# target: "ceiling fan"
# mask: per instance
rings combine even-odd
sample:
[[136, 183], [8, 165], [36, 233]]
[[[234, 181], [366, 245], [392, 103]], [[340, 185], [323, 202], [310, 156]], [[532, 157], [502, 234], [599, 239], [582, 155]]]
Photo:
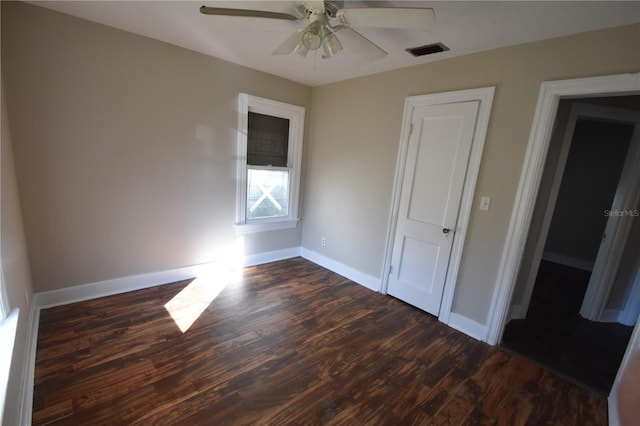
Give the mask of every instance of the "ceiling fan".
[[304, 57], [312, 50], [323, 48], [323, 58], [331, 58], [343, 49], [341, 41], [351, 50], [371, 63], [386, 56], [387, 52], [355, 30], [354, 27], [390, 28], [428, 31], [434, 26], [435, 16], [433, 9], [427, 8], [342, 8], [345, 1], [320, 0], [293, 1], [292, 13], [287, 13], [256, 10], [223, 8], [202, 6], [200, 12], [206, 15], [215, 15], [266, 18], [285, 20], [309, 20], [309, 25], [295, 32], [273, 51], [273, 55], [284, 55], [295, 52]]

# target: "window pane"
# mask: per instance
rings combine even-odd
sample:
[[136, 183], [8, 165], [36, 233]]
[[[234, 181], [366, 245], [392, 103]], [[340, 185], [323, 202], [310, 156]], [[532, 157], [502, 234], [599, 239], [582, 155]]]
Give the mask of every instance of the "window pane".
[[284, 118], [249, 112], [248, 117], [247, 156], [247, 164], [257, 166], [266, 166], [287, 167], [288, 142], [289, 132], [289, 120]]
[[288, 196], [289, 170], [268, 170], [248, 169], [247, 204], [246, 219], [252, 219], [282, 217], [288, 215]]

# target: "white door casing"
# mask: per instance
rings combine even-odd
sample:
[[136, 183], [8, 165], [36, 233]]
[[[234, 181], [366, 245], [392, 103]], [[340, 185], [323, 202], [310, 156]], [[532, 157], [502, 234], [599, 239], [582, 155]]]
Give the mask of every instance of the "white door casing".
[[[532, 257], [531, 267], [527, 279], [518, 315], [512, 315], [512, 318], [524, 318], [530, 302], [547, 238], [556, 204], [565, 167], [578, 118], [587, 118], [626, 123], [634, 123], [640, 120], [640, 112], [631, 110], [578, 102], [574, 102], [571, 107], [562, 139], [562, 145], [558, 158], [553, 183], [550, 189], [543, 220], [538, 231], [536, 245]], [[598, 253], [598, 259], [596, 263], [601, 269], [603, 261], [608, 269], [615, 265], [608, 265], [608, 260], [604, 250]], [[611, 278], [607, 285], [611, 285], [615, 274], [608, 273], [607, 277]], [[619, 245], [623, 239], [619, 238], [615, 240]], [[627, 163], [632, 156], [628, 154]], [[596, 287], [592, 281], [589, 286]], [[590, 319], [597, 318], [586, 316]], [[623, 231], [628, 232], [628, 228]]]
[[486, 88], [409, 97], [405, 100], [405, 108], [384, 263], [382, 292], [391, 294], [435, 315], [440, 315], [440, 320], [448, 324], [455, 284], [485, 138], [494, 90]]
[[539, 187], [559, 103], [561, 99], [593, 96], [626, 95], [640, 94], [640, 73], [543, 82], [541, 86], [532, 127], [506, 239], [498, 272], [491, 305], [489, 311], [489, 318], [483, 339], [492, 345], [498, 344], [507, 321], [509, 308], [524, 250], [526, 240]]

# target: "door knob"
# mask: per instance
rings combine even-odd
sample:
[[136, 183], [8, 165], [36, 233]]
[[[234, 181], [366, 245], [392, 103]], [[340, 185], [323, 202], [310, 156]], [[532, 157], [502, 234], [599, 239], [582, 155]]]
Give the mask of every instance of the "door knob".
[[442, 231], [444, 234], [448, 234], [450, 231], [450, 229], [448, 228], [443, 228]]

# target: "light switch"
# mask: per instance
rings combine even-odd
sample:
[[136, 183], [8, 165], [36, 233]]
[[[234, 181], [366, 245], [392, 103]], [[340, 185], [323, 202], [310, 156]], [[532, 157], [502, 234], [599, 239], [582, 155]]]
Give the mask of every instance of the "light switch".
[[490, 206], [491, 201], [491, 197], [483, 196], [480, 201], [480, 209], [483, 210], [488, 211]]

